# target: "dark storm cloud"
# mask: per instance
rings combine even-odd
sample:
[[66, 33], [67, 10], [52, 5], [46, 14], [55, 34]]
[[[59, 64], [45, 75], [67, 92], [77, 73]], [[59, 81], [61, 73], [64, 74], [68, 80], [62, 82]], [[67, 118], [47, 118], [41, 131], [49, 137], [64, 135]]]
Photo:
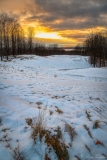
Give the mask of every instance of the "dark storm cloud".
[[31, 21], [37, 20], [42, 23], [52, 22], [52, 21], [56, 20], [56, 16], [52, 15], [38, 15], [34, 16], [31, 16], [26, 18], [26, 20]]
[[44, 21], [44, 25], [51, 26], [53, 27], [53, 30], [58, 30], [56, 31], [61, 30], [74, 30], [89, 29], [87, 28], [93, 29], [91, 28], [99, 26], [102, 27], [106, 27], [107, 25], [107, 21], [105, 19], [101, 19], [97, 18], [96, 19], [92, 18], [87, 18], [86, 20], [82, 21], [80, 20], [76, 22], [77, 21], [70, 19], [72, 20], [66, 19], [63, 21], [59, 23], [55, 23], [53, 24], [49, 23], [45, 24], [45, 23]]
[[[94, 27], [98, 26], [102, 26], [102, 27], [107, 25], [107, 21], [105, 20], [105, 16], [107, 16], [107, 0], [59, 0], [61, 1], [55, 0], [35, 0], [35, 5], [37, 5], [40, 9], [41, 15], [33, 16], [28, 18], [34, 19], [38, 18], [39, 22], [43, 25], [43, 24], [48, 27], [59, 30], [64, 29], [74, 29]], [[85, 21], [81, 21], [84, 17]], [[59, 20], [59, 23], [55, 23], [55, 22]], [[79, 18], [79, 23], [78, 21]]]
[[[35, 24], [41, 27], [46, 27], [47, 31], [54, 31], [60, 33], [58, 32], [64, 31], [65, 33], [58, 34], [61, 36], [70, 38], [69, 34], [65, 34], [67, 30], [70, 34], [71, 32], [69, 31], [76, 30], [91, 29], [97, 27], [107, 27], [107, 0], [25, 0], [17, 0], [19, 1], [13, 0], [0, 0], [0, 11], [5, 11], [10, 13], [11, 14], [13, 13], [17, 15], [23, 24], [31, 24], [35, 25]], [[76, 37], [73, 38], [80, 38], [83, 36], [79, 37], [80, 36]]]
[[43, 11], [47, 12], [51, 14], [54, 14], [59, 17], [65, 17], [69, 18], [70, 17], [91, 16], [97, 17], [102, 13], [107, 13], [107, 1], [103, 0], [102, 1], [101, 3], [101, 0], [100, 1], [94, 0], [95, 1], [87, 0], [59, 0], [61, 1], [55, 0], [35, 0], [35, 2], [39, 7], [43, 9]]
[[81, 30], [82, 26], [84, 28], [100, 26], [104, 26], [107, 25], [107, 0], [25, 0], [17, 0], [19, 1], [11, 0], [0, 0], [0, 10], [12, 11], [18, 14], [23, 16], [25, 15], [27, 21], [36, 21], [40, 22], [41, 25], [44, 25], [53, 29], [55, 29], [53, 28], [61, 30], [64, 29], [70, 29], [70, 27], [75, 29], [80, 27]]

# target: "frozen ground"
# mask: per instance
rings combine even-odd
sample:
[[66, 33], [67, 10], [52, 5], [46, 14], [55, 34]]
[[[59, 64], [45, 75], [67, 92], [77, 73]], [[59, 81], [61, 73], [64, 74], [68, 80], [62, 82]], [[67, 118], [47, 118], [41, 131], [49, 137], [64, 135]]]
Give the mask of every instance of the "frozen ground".
[[[21, 154], [22, 152], [25, 156], [25, 159], [30, 160], [44, 160], [45, 154], [49, 155], [48, 156], [47, 160], [50, 158], [52, 160], [58, 160], [56, 153], [53, 148], [48, 154], [47, 144], [45, 142], [45, 136], [40, 142], [38, 134], [35, 144], [31, 136], [31, 128], [26, 124], [26, 119], [29, 118], [37, 117], [39, 112], [43, 111], [46, 118], [46, 129], [50, 130], [54, 135], [56, 130], [55, 129], [59, 126], [61, 129], [62, 134], [61, 141], [65, 143], [68, 151], [70, 160], [85, 160], [91, 159], [96, 160], [103, 159], [107, 159], [107, 68], [94, 68], [88, 64], [88, 58], [80, 56], [52, 56], [48, 57], [28, 56], [20, 56], [8, 62], [0, 62], [0, 160], [14, 160], [15, 151], [18, 146]], [[76, 134], [73, 138], [70, 136], [70, 132], [66, 129], [65, 124], [67, 124], [72, 127]], [[66, 160], [64, 158], [59, 160]]]

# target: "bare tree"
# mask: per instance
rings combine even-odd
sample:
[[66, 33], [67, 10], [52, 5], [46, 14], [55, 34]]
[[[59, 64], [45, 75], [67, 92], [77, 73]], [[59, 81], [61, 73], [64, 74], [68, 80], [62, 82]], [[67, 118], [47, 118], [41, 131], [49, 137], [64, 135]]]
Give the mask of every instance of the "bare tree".
[[3, 60], [3, 56], [6, 56], [7, 60], [8, 60], [9, 55], [13, 55], [13, 57], [16, 57], [17, 54], [26, 54], [28, 53], [33, 54], [37, 54], [43, 56], [45, 56], [55, 54], [63, 54], [65, 53], [63, 49], [56, 44], [52, 44], [49, 46], [45, 45], [45, 43], [41, 42], [36, 42], [34, 41], [35, 29], [34, 27], [28, 27], [27, 32], [27, 37], [24, 35], [26, 35], [25, 32], [19, 23], [15, 16], [7, 14], [8, 13], [1, 13], [0, 16], [0, 54], [1, 60]]
[[89, 54], [90, 56], [90, 63], [93, 64], [94, 67], [99, 66], [99, 67], [104, 66], [105, 66], [106, 54], [107, 54], [106, 50], [107, 42], [107, 38], [104, 33], [103, 35], [102, 32], [98, 32], [90, 34], [90, 36], [85, 40], [84, 44], [85, 48], [85, 52]]
[[32, 55], [33, 51], [33, 38], [35, 34], [35, 28], [33, 27], [28, 27], [27, 31], [28, 37], [28, 43], [29, 51]]
[[3, 56], [2, 52], [3, 40], [3, 31], [2, 33], [3, 29], [3, 26], [1, 16], [0, 14], [0, 50], [1, 62], [2, 60], [2, 56]]

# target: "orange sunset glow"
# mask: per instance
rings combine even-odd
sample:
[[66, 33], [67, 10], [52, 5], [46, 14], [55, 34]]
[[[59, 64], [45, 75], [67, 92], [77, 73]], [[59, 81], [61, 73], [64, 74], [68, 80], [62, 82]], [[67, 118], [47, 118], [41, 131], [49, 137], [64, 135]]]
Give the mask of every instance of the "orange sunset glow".
[[82, 43], [84, 40], [88, 35], [88, 34], [94, 30], [102, 30], [106, 28], [107, 24], [107, 4], [106, 0], [101, 1], [101, 0], [95, 1], [97, 0], [89, 0], [91, 1], [81, 0], [77, 1], [73, 0], [59, 0], [61, 1], [53, 0], [22, 0], [0, 0], [0, 11], [15, 15], [21, 23], [22, 27], [26, 29], [29, 26], [33, 26], [35, 29], [35, 37], [40, 40], [45, 42], [46, 43], [57, 43], [62, 46], [74, 46], [78, 43]]

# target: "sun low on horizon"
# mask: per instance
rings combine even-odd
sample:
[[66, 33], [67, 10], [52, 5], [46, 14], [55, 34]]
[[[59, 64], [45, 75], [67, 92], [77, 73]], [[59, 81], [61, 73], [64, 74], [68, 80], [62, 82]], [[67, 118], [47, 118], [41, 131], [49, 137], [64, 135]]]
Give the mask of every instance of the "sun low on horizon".
[[12, 0], [1, 0], [0, 3], [0, 12], [4, 12], [15, 15], [19, 20], [20, 21], [23, 28], [28, 28], [26, 27], [31, 26], [35, 28], [35, 38], [36, 38], [48, 44], [51, 43], [57, 43], [57, 44], [65, 47], [68, 46], [74, 46], [78, 43], [83, 43], [83, 42], [88, 35], [88, 34], [92, 32], [92, 30], [103, 30], [107, 28], [107, 4], [105, 0], [103, 1], [89, 0], [91, 1], [81, 0], [77, 1], [73, 0], [62, 0], [58, 1], [56, 0], [26, 0], [27, 1], [21, 0], [16, 1]]
[[47, 39], [45, 38], [56, 39], [61, 39], [61, 38], [56, 32], [52, 32], [48, 33], [50, 32], [46, 32], [40, 31], [42, 32], [37, 32], [35, 35], [35, 37], [40, 38], [44, 38]]

